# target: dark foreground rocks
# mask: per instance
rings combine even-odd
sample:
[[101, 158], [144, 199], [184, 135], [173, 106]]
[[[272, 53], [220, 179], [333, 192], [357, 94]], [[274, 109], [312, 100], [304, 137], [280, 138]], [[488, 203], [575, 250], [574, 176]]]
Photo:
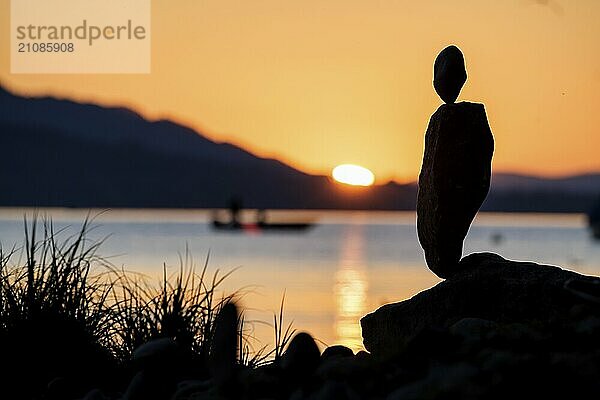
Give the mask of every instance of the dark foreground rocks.
[[365, 345], [382, 364], [387, 365], [388, 374], [394, 375], [398, 388], [388, 394], [388, 399], [513, 398], [596, 398], [600, 393], [600, 278], [580, 275], [557, 267], [509, 261], [493, 254], [473, 254], [462, 260], [468, 270], [404, 302], [388, 305], [363, 318], [362, 323]]
[[[266, 365], [255, 367], [240, 364], [236, 356], [237, 346], [234, 333], [238, 322], [238, 310], [233, 304], [224, 306], [216, 322], [214, 341], [208, 359], [208, 373], [181, 370], [186, 357], [173, 339], [159, 339], [146, 343], [135, 351], [129, 383], [119, 392], [106, 393], [99, 389], [91, 389], [83, 399], [142, 399], [146, 400], [255, 399], [315, 400], [328, 399], [503, 399], [521, 398], [542, 399], [596, 399], [600, 394], [600, 280], [551, 266], [509, 261], [495, 254], [483, 253], [464, 257], [461, 273], [406, 301], [382, 307], [362, 320], [365, 345], [372, 353], [362, 351], [355, 354], [344, 346], [331, 346], [320, 353], [315, 340], [307, 333], [299, 333], [291, 341], [281, 356]], [[56, 395], [43, 398], [66, 400], [78, 397]]]
[[[584, 276], [555, 267], [508, 261], [492, 254], [477, 254], [464, 259], [471, 269], [450, 280], [443, 282], [405, 302], [384, 307], [363, 320], [366, 344], [373, 353], [361, 352], [355, 354], [349, 349], [334, 345], [320, 354], [312, 337], [306, 333], [300, 333], [292, 340], [282, 358], [255, 369], [238, 365], [224, 380], [217, 375], [200, 380], [182, 380], [170, 399], [291, 399], [296, 400], [353, 399], [494, 399], [521, 398], [572, 399], [598, 398], [600, 388], [600, 279]], [[373, 331], [374, 322], [381, 322], [388, 330]]]
[[491, 163], [494, 147], [493, 137], [488, 122], [484, 106], [476, 103], [461, 102], [456, 104], [447, 104], [440, 106], [430, 119], [425, 138], [425, 150], [418, 185], [417, 212], [417, 225], [419, 241], [424, 250], [428, 267], [441, 278], [449, 278], [458, 270], [464, 239], [476, 214], [486, 197], [490, 186], [491, 170]]

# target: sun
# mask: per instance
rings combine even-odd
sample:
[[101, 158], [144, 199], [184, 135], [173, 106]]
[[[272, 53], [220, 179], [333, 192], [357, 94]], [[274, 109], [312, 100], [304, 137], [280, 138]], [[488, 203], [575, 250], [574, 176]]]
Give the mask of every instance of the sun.
[[371, 186], [374, 181], [374, 174], [368, 169], [358, 165], [350, 164], [343, 164], [335, 167], [332, 172], [332, 177], [338, 182], [351, 185], [360, 186]]

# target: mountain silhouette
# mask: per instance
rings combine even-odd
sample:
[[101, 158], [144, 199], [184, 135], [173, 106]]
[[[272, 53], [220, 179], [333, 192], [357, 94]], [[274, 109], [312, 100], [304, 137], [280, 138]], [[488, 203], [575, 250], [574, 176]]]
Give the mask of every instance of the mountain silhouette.
[[0, 159], [0, 178], [3, 188], [0, 192], [0, 206], [126, 207], [171, 207], [208, 208], [225, 207], [233, 196], [242, 198], [245, 208], [411, 209], [414, 203], [415, 185], [390, 184], [366, 189], [343, 188], [324, 176], [309, 175], [277, 160], [260, 158], [232, 144], [211, 141], [194, 130], [167, 120], [150, 122], [131, 110], [120, 108], [108, 108], [48, 97], [28, 98], [14, 95], [0, 88], [0, 145], [6, 152]]
[[[0, 145], [3, 150], [0, 160], [0, 206], [67, 207], [97, 207], [216, 208], [227, 207], [232, 196], [241, 198], [246, 208], [414, 210], [416, 198], [416, 183], [402, 185], [394, 182], [367, 188], [355, 188], [333, 183], [329, 177], [307, 174], [277, 160], [262, 158], [232, 144], [214, 142], [195, 130], [168, 120], [150, 121], [127, 108], [110, 108], [49, 97], [24, 97], [15, 95], [0, 87]], [[510, 174], [495, 174], [492, 180], [492, 189], [482, 209], [490, 211], [586, 211], [600, 193], [600, 175], [589, 175], [553, 180]]]

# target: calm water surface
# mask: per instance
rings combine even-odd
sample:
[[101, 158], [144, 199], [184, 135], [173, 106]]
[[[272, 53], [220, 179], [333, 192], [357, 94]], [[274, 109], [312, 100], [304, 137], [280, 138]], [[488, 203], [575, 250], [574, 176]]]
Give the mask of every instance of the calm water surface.
[[[178, 270], [180, 256], [189, 248], [197, 266], [201, 267], [210, 251], [209, 269], [226, 272], [236, 269], [221, 287], [227, 294], [244, 287], [243, 303], [248, 320], [271, 322], [285, 290], [285, 317], [296, 329], [309, 331], [325, 344], [341, 343], [356, 349], [361, 349], [360, 317], [386, 303], [406, 299], [440, 281], [425, 266], [423, 255], [417, 240], [414, 213], [398, 212], [271, 212], [268, 220], [297, 221], [315, 220], [317, 226], [304, 233], [215, 232], [208, 223], [211, 216], [206, 211], [184, 210], [118, 210], [94, 211], [90, 214], [96, 216], [91, 237], [97, 239], [108, 236], [99, 253], [116, 265], [157, 278], [162, 274], [163, 262], [173, 273]], [[496, 214], [481, 213], [476, 220], [466, 240], [464, 252], [493, 251], [507, 258], [559, 265], [582, 273], [600, 275], [600, 242], [594, 242], [586, 229], [584, 216], [577, 215]], [[0, 209], [0, 241], [4, 249], [21, 245], [23, 240], [23, 215], [34, 215], [31, 209]], [[39, 211], [40, 215], [51, 216], [56, 226], [70, 226], [73, 234], [88, 212], [77, 210], [53, 209]], [[263, 323], [255, 323], [255, 336], [264, 344], [272, 343], [272, 328]], [[250, 220], [254, 214], [248, 213], [243, 216]]]

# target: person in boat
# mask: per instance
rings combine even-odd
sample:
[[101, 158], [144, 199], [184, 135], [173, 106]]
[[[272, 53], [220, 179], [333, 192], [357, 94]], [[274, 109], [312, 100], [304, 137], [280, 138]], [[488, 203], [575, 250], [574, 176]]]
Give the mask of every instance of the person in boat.
[[259, 227], [261, 226], [265, 226], [267, 224], [266, 211], [263, 209], [258, 209], [256, 213], [256, 222]]
[[240, 227], [241, 223], [239, 217], [240, 211], [242, 208], [242, 203], [240, 199], [236, 197], [233, 197], [230, 201], [229, 205], [230, 219], [229, 225], [233, 227]]

